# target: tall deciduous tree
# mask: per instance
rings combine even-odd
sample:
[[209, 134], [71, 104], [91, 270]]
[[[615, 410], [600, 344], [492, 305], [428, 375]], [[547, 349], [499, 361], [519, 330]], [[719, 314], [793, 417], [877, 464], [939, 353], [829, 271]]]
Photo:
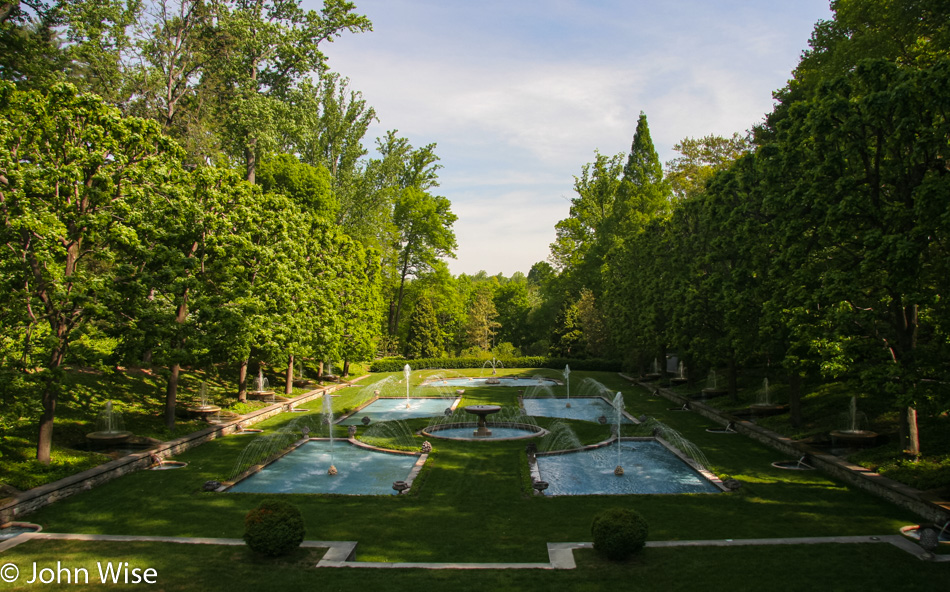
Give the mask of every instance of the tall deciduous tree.
[[50, 333], [43, 371], [46, 376], [37, 441], [37, 460], [49, 463], [53, 426], [60, 385], [58, 373], [66, 359], [71, 340], [98, 313], [116, 285], [117, 250], [138, 240], [139, 213], [181, 154], [179, 148], [161, 135], [159, 126], [151, 121], [121, 117], [118, 111], [91, 95], [80, 94], [71, 85], [57, 85], [45, 96], [35, 92], [17, 92], [10, 83], [0, 83], [0, 208], [3, 218], [2, 237], [6, 257], [13, 257], [20, 264], [11, 270], [16, 274], [19, 293], [33, 318], [48, 323]]
[[915, 454], [920, 452], [915, 408], [927, 399], [922, 380], [932, 373], [921, 353], [922, 324], [939, 300], [944, 280], [938, 273], [946, 254], [946, 196], [950, 186], [946, 156], [949, 132], [947, 93], [936, 91], [950, 86], [950, 60], [943, 60], [930, 69], [903, 68], [884, 60], [862, 62], [851, 74], [826, 82], [811, 101], [797, 102], [778, 126], [776, 149], [787, 174], [787, 184], [771, 196], [770, 208], [783, 235], [783, 264], [819, 286], [824, 316], [833, 320], [839, 337], [835, 346], [846, 352], [846, 372], [859, 374], [864, 381], [892, 396], [904, 410], [901, 435], [906, 449]]
[[414, 186], [410, 185], [400, 193], [394, 208], [393, 223], [397, 232], [395, 247], [398, 259], [398, 287], [390, 306], [389, 331], [390, 336], [394, 336], [398, 328], [406, 281], [409, 277], [417, 275], [431, 268], [440, 257], [453, 256], [456, 242], [452, 226], [458, 217], [450, 211], [451, 203], [447, 198], [430, 194]]
[[234, 156], [244, 161], [247, 181], [254, 184], [259, 156], [276, 148], [279, 142], [279, 129], [283, 118], [289, 111], [291, 93], [305, 76], [321, 71], [324, 67], [325, 57], [320, 48], [321, 43], [332, 41], [344, 31], [358, 32], [372, 29], [367, 17], [353, 13], [354, 4], [345, 0], [325, 0], [320, 12], [302, 10], [299, 0], [215, 0], [213, 4], [218, 33], [227, 42], [221, 44], [219, 59], [213, 66], [220, 72], [221, 111], [227, 143]]

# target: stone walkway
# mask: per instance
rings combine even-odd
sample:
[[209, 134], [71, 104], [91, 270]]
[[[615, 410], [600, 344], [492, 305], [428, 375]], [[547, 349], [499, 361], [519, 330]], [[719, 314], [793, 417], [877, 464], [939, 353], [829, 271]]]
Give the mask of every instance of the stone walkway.
[[[309, 548], [328, 548], [316, 567], [456, 569], [576, 569], [573, 550], [592, 548], [592, 543], [547, 543], [549, 563], [463, 563], [361, 562], [353, 560], [357, 543], [353, 541], [304, 541], [301, 546]], [[721, 547], [822, 544], [890, 544], [923, 560], [942, 562], [950, 562], [950, 555], [930, 555], [915, 543], [900, 535], [856, 536], [787, 538], [666, 541], [652, 541], [645, 543], [648, 548], [697, 547]], [[81, 534], [39, 532], [22, 534], [0, 543], [0, 553], [30, 540], [67, 540], [121, 542], [154, 542], [184, 544], [243, 545], [243, 539]]]

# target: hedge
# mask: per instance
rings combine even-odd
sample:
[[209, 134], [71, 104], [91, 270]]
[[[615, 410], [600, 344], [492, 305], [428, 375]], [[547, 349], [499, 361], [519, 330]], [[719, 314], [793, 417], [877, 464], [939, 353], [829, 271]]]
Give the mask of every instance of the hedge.
[[[571, 370], [600, 371], [621, 371], [621, 362], [616, 360], [552, 358], [541, 356], [525, 356], [527, 357], [507, 358], [499, 360], [504, 368], [545, 368], [557, 370], [563, 370], [565, 366], [570, 366]], [[407, 362], [412, 370], [433, 369], [465, 369], [482, 368], [488, 360], [481, 358], [423, 358], [410, 360], [402, 358], [387, 358], [373, 361], [370, 366], [370, 372], [398, 372], [403, 370]]]

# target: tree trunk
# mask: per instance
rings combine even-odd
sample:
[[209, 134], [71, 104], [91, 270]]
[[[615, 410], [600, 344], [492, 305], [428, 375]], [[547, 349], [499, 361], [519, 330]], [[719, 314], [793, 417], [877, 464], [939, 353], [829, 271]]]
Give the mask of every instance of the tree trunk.
[[238, 398], [239, 402], [243, 403], [247, 402], [247, 379], [248, 359], [246, 358], [241, 361], [239, 368], [238, 393]]
[[736, 362], [735, 355], [730, 355], [728, 362], [728, 387], [730, 395], [733, 401], [738, 401], [738, 393], [737, 382], [738, 366]]
[[[165, 406], [165, 422], [168, 430], [173, 430], [175, 422], [175, 410], [177, 395], [178, 383], [178, 379], [180, 372], [180, 362], [176, 361], [171, 368], [171, 375], [167, 384]], [[182, 294], [181, 301], [176, 311], [175, 321], [180, 327], [184, 324], [188, 317], [188, 301], [189, 289], [185, 288]], [[185, 339], [180, 339], [176, 341], [179, 348], [183, 348], [185, 343]], [[194, 253], [197, 247], [197, 242], [192, 246], [192, 253]]]
[[294, 358], [294, 354], [290, 354], [288, 357], [288, 365], [286, 373], [285, 390], [285, 394], [290, 395], [292, 394], [293, 380]]
[[796, 369], [789, 373], [789, 400], [790, 422], [795, 427], [800, 427], [802, 423], [801, 394], [802, 394], [802, 376]]
[[915, 407], [907, 407], [901, 411], [900, 420], [900, 436], [902, 449], [907, 454], [914, 457], [919, 457], [921, 452], [917, 419], [917, 413]]
[[324, 363], [322, 360], [318, 365], [318, 379], [322, 379], [324, 375]]
[[398, 330], [398, 326], [404, 294], [404, 288], [409, 266], [409, 247], [407, 244], [403, 267], [401, 273], [401, 279], [397, 297], [394, 316], [391, 314], [390, 336], [395, 336]]
[[43, 410], [38, 427], [37, 451], [36, 456], [37, 460], [45, 465], [49, 465], [51, 458], [51, 448], [56, 404], [58, 396], [59, 385], [51, 375], [46, 381], [42, 397]]
[[255, 184], [256, 180], [256, 168], [257, 164], [256, 145], [256, 139], [248, 139], [248, 145], [245, 150], [246, 164], [246, 179], [248, 183]]
[[55, 329], [59, 338], [58, 343], [52, 354], [48, 370], [49, 374], [45, 382], [42, 398], [43, 411], [38, 426], [37, 448], [36, 459], [47, 466], [51, 459], [51, 449], [56, 407], [61, 383], [58, 378], [58, 371], [64, 361], [68, 330], [65, 325], [61, 325]]
[[175, 425], [175, 411], [178, 385], [181, 365], [177, 362], [170, 367], [171, 370], [166, 389], [165, 412], [165, 422], [166, 428], [170, 431], [174, 429]]
[[349, 376], [349, 365], [350, 363], [348, 359], [344, 359], [343, 362], [343, 367], [342, 371], [341, 378], [345, 378]]

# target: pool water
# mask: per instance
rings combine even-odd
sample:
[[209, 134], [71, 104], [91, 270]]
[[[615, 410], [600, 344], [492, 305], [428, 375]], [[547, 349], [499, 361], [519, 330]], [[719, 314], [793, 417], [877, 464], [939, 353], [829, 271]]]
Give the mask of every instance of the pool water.
[[660, 443], [654, 440], [632, 441], [623, 440], [621, 444], [620, 463], [624, 470], [623, 476], [614, 475], [614, 470], [618, 463], [616, 444], [599, 448], [554, 455], [537, 455], [537, 469], [540, 479], [549, 483], [545, 495], [652, 494], [695, 493], [718, 493], [722, 490]]
[[407, 398], [380, 398], [340, 421], [339, 425], [363, 425], [363, 417], [369, 417], [370, 424], [386, 421], [442, 416], [447, 408], [453, 408], [458, 405], [459, 399], [449, 399], [437, 397], [429, 398], [408, 398], [409, 407], [407, 407]]
[[[583, 397], [569, 399], [571, 407], [566, 407], [568, 400], [564, 398], [526, 398], [522, 401], [526, 414], [535, 417], [544, 417], [579, 420], [597, 422], [601, 416], [606, 416], [608, 424], [616, 424], [616, 412], [612, 405], [600, 397]], [[621, 417], [624, 424], [636, 423], [625, 415]]]
[[473, 435], [477, 428], [476, 423], [471, 425], [462, 427], [454, 427], [434, 429], [429, 430], [430, 434], [435, 438], [457, 439], [477, 441], [488, 440], [497, 440], [533, 437], [541, 434], [539, 430], [530, 430], [522, 428], [512, 427], [504, 427], [488, 425], [488, 429], [492, 432], [491, 436], [485, 437], [477, 437]]
[[[373, 450], [354, 445], [345, 440], [333, 441], [331, 461], [331, 446], [329, 440], [310, 440], [273, 463], [231, 487], [228, 491], [240, 493], [327, 493], [361, 495], [394, 495], [393, 482], [399, 480], [405, 481], [419, 459], [419, 455], [390, 453]], [[337, 467], [338, 473], [331, 476], [326, 473], [331, 465]]]
[[494, 377], [499, 382], [496, 384], [487, 384], [488, 377], [456, 377], [452, 378], [438, 379], [424, 383], [420, 386], [440, 387], [438, 386], [465, 387], [476, 387], [491, 386], [514, 387], [551, 386], [557, 386], [558, 382], [552, 379], [540, 378]]

